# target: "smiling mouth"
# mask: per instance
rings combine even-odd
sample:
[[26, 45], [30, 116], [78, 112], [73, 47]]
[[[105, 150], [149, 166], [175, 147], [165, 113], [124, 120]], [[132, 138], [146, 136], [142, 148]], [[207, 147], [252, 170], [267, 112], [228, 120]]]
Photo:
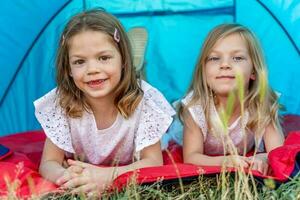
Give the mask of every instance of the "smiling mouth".
[[235, 76], [217, 76], [216, 79], [235, 79]]
[[89, 81], [86, 83], [90, 86], [96, 86], [100, 85], [108, 79], [98, 79], [96, 80]]

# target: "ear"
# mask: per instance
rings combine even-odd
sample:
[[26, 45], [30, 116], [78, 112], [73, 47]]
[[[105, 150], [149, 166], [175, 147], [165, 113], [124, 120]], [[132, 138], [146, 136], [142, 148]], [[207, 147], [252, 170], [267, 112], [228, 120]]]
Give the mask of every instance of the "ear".
[[254, 70], [250, 76], [251, 81], [252, 80], [256, 80], [256, 76]]
[[69, 74], [72, 78], [73, 77], [72, 72], [70, 70]]

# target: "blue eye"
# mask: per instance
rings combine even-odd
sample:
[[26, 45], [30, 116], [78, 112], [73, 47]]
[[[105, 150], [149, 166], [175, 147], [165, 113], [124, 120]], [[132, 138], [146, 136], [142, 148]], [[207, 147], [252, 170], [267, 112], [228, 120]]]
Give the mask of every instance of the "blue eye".
[[239, 62], [240, 61], [245, 60], [245, 58], [241, 56], [236, 56], [232, 58], [235, 62]]
[[212, 57], [208, 57], [207, 60], [208, 61], [217, 61], [221, 58], [214, 56], [210, 56]]

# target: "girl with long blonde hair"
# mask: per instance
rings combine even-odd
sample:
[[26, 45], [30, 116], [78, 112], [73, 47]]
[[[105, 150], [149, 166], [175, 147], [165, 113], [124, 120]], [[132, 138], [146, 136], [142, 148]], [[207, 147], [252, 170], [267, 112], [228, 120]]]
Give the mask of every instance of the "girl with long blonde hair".
[[[259, 43], [254, 34], [247, 28], [238, 24], [224, 24], [216, 27], [209, 33], [203, 45], [201, 54], [197, 63], [192, 84], [186, 96], [182, 101], [180, 112], [180, 116], [184, 123], [183, 152], [184, 162], [200, 165], [239, 167], [249, 168], [260, 171], [261, 173], [266, 174], [268, 169], [267, 158], [268, 152], [283, 144], [283, 135], [279, 122], [277, 96], [268, 85], [267, 78], [267, 71], [266, 66]], [[256, 152], [262, 152], [250, 158], [245, 156], [247, 152], [254, 148]]]

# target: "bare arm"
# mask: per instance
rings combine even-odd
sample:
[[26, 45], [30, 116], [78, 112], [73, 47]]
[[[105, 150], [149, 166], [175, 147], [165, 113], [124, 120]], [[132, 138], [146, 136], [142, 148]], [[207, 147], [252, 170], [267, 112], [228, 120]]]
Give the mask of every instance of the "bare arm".
[[117, 175], [120, 175], [129, 171], [145, 167], [157, 166], [161, 166], [163, 163], [163, 161], [161, 149], [160, 142], [158, 142], [145, 148], [141, 151], [141, 159], [131, 164], [126, 166], [116, 167], [115, 169], [117, 173]]
[[268, 155], [269, 152], [278, 147], [283, 145], [284, 139], [284, 137], [282, 133], [276, 130], [272, 124], [270, 123], [266, 128], [263, 137], [264, 142], [265, 146], [265, 153], [260, 153], [255, 156], [257, 157], [261, 157], [265, 159], [267, 159]]
[[64, 173], [65, 169], [65, 168], [62, 167], [62, 163], [64, 158], [64, 151], [60, 149], [55, 145], [47, 138], [45, 142], [41, 161], [39, 169], [40, 174], [45, 178], [53, 182], [55, 182], [57, 178], [59, 178]]
[[98, 167], [94, 165], [88, 164], [80, 161], [68, 160], [69, 164], [72, 166], [76, 165], [81, 167], [84, 168], [93, 166], [100, 169], [101, 170], [103, 169], [111, 171], [113, 176], [112, 178], [115, 178], [120, 175], [129, 171], [145, 167], [157, 166], [161, 166], [163, 163], [162, 153], [161, 151], [160, 142], [158, 142], [145, 148], [141, 151], [141, 158], [140, 160], [128, 165], [116, 167], [108, 167], [102, 168], [104, 167]]
[[135, 162], [129, 165], [117, 167], [101, 167], [82, 162], [80, 161], [68, 160], [68, 163], [73, 167], [77, 167], [82, 168], [82, 172], [80, 176], [77, 177], [63, 176], [58, 180], [59, 185], [62, 185], [67, 188], [76, 188], [73, 192], [80, 192], [78, 191], [87, 192], [91, 192], [102, 191], [118, 176], [129, 171], [145, 167], [158, 166], [162, 165], [163, 163], [162, 155], [160, 146], [160, 142], [145, 148], [141, 152], [141, 160]]
[[189, 163], [197, 165], [208, 166], [221, 166], [226, 163], [226, 166], [234, 166], [238, 165], [243, 167], [247, 167], [248, 165], [243, 157], [239, 156], [208, 156], [203, 153], [204, 151], [204, 140], [203, 136], [202, 131], [196, 123], [188, 112], [185, 112], [183, 116], [184, 122], [183, 148], [183, 153], [184, 161], [185, 163]]
[[249, 163], [252, 170], [257, 170], [263, 174], [265, 175], [268, 174], [268, 168], [269, 170], [268, 161], [268, 153], [272, 150], [282, 145], [284, 140], [283, 134], [279, 131], [277, 131], [271, 123], [266, 127], [263, 137], [265, 146], [266, 153], [260, 153], [248, 158], [248, 163]]
[[267, 152], [269, 153], [272, 150], [282, 145], [283, 145], [284, 139], [284, 137], [281, 131], [276, 130], [274, 126], [270, 123], [266, 129], [263, 137], [265, 145], [266, 151]]

